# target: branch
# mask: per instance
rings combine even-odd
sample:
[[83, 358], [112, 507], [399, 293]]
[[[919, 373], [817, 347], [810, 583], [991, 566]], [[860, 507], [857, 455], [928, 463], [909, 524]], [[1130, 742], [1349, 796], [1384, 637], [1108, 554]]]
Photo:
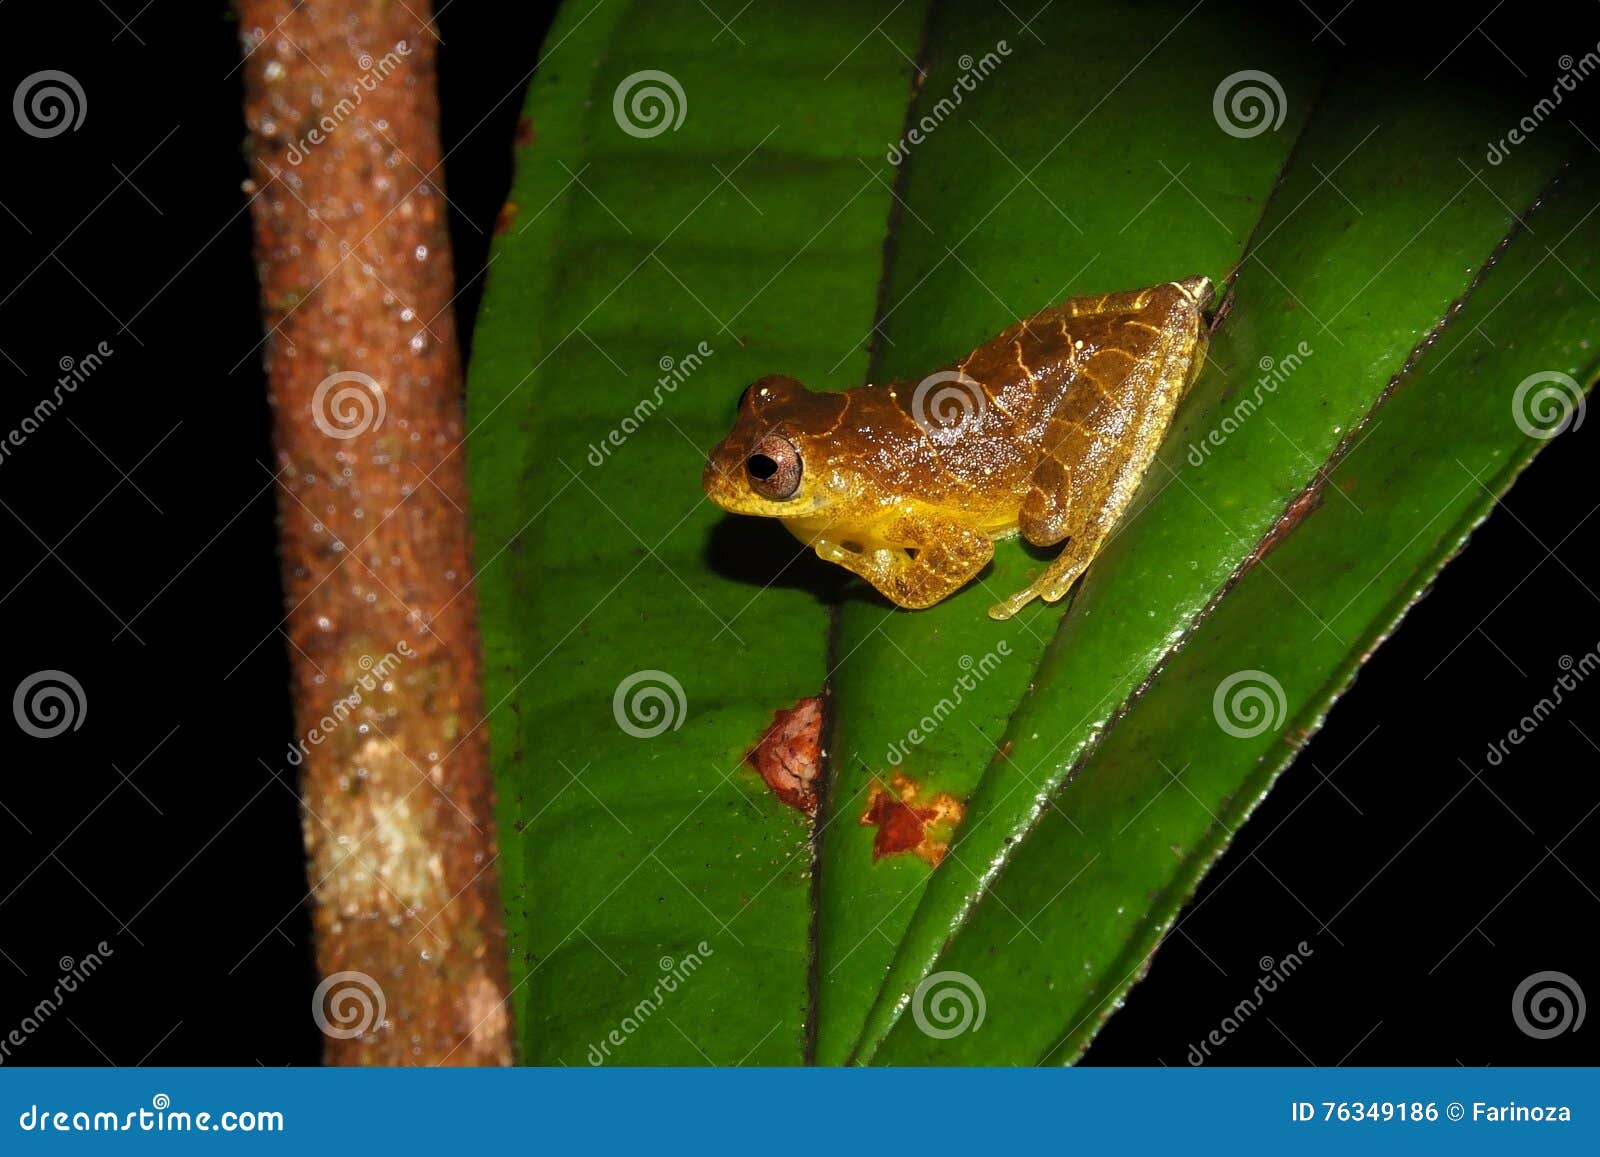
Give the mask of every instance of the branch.
[[254, 225], [275, 436], [281, 541], [299, 741], [290, 760], [303, 765], [304, 832], [312, 884], [320, 1005], [329, 1064], [509, 1064], [510, 1037], [505, 946], [479, 676], [479, 654], [462, 455], [461, 370], [451, 307], [453, 276], [442, 181], [433, 32], [421, 23], [427, 0], [395, 5], [384, 0], [240, 0]]

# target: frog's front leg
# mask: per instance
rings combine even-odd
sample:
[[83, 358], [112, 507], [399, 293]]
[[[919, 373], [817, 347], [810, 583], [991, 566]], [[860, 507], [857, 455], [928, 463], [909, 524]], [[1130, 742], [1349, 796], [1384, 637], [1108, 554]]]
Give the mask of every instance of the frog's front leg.
[[993, 545], [988, 536], [940, 519], [920, 516], [902, 518], [892, 525], [885, 536], [897, 546], [869, 549], [851, 549], [843, 540], [823, 536], [814, 543], [818, 556], [862, 576], [893, 603], [908, 609], [923, 609], [945, 598], [969, 582], [993, 557]]

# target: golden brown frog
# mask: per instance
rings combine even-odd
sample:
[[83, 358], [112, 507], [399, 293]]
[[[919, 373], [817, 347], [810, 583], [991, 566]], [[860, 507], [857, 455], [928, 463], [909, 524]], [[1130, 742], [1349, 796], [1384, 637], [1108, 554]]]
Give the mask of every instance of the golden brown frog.
[[1034, 597], [1058, 601], [1089, 564], [1127, 506], [1161, 442], [1179, 401], [1202, 363], [1207, 337], [1201, 314], [1213, 292], [1208, 278], [1194, 277], [1141, 290], [1073, 298], [1011, 326], [953, 365], [917, 382], [874, 384], [842, 392], [812, 392], [790, 377], [766, 376], [745, 389], [733, 430], [710, 454], [702, 481], [707, 496], [729, 512], [775, 517], [820, 557], [859, 574], [900, 607], [924, 608], [948, 596], [972, 579], [993, 557], [993, 541], [1019, 532], [1037, 547], [1068, 543], [1029, 587], [990, 609], [992, 618], [1007, 619]]

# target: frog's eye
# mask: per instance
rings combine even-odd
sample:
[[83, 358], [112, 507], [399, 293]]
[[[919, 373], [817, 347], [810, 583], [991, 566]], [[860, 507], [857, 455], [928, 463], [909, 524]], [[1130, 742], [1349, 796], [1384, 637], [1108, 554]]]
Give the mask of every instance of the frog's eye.
[[777, 435], [768, 435], [758, 442], [746, 460], [746, 470], [752, 488], [757, 494], [770, 500], [781, 501], [791, 497], [798, 491], [803, 469], [799, 451], [786, 439]]

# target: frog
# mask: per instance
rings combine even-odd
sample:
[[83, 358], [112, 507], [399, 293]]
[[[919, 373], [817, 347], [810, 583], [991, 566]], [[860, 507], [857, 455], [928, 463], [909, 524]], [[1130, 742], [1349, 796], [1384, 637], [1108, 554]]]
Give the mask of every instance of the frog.
[[858, 575], [899, 608], [918, 611], [944, 600], [977, 578], [994, 556], [995, 542], [1019, 536], [1037, 548], [1062, 547], [1026, 587], [989, 607], [990, 618], [1008, 620], [1035, 599], [1058, 602], [1093, 562], [1131, 503], [1206, 355], [1213, 282], [1201, 275], [1140, 289], [1070, 297], [1009, 326], [960, 359], [918, 380], [898, 380], [837, 391], [812, 390], [793, 377], [769, 374], [749, 384], [740, 396], [732, 429], [708, 454], [701, 478], [705, 496], [728, 513], [774, 518], [820, 558]]

